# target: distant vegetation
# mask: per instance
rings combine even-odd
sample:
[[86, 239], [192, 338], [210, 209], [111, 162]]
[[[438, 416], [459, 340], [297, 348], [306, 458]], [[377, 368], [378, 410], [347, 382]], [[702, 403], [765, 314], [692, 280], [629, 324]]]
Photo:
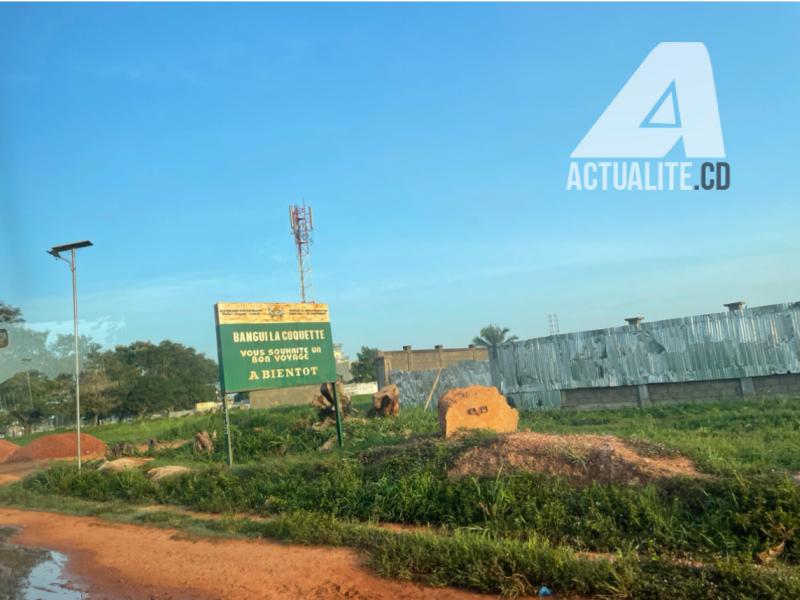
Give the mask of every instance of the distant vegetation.
[[372, 382], [377, 380], [377, 371], [375, 361], [378, 355], [379, 349], [362, 346], [361, 350], [357, 354], [357, 360], [351, 364], [351, 373], [353, 378], [353, 382], [361, 383], [362, 382]]
[[5, 323], [17, 323], [24, 322], [21, 309], [7, 304], [0, 300], [0, 324]]
[[472, 343], [476, 345], [488, 347], [495, 347], [507, 342], [517, 341], [518, 337], [514, 335], [508, 336], [510, 329], [508, 328], [503, 328], [497, 325], [490, 324], [480, 330], [480, 335], [474, 338], [473, 339]]
[[[166, 411], [192, 408], [195, 403], [214, 400], [217, 396], [217, 364], [194, 349], [166, 340], [158, 344], [140, 341], [105, 351], [90, 339], [82, 335], [79, 347], [81, 354], [81, 407], [84, 418], [96, 424], [102, 417], [139, 418]], [[3, 367], [0, 377], [0, 434], [16, 423], [28, 431], [39, 425], [53, 421], [60, 422], [74, 419], [74, 336], [58, 335], [53, 342], [48, 342], [48, 333], [33, 330], [17, 325], [11, 345], [0, 350]], [[21, 310], [0, 302], [0, 318], [17, 324], [23, 321]]]

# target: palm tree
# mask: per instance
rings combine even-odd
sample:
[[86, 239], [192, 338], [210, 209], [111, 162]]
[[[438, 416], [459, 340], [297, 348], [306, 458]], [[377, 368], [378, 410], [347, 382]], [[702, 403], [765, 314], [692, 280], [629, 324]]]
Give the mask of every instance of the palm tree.
[[510, 330], [509, 328], [502, 328], [497, 325], [491, 324], [480, 330], [480, 336], [473, 338], [473, 344], [493, 348], [501, 344], [518, 340], [518, 337], [514, 335], [512, 336], [506, 337]]

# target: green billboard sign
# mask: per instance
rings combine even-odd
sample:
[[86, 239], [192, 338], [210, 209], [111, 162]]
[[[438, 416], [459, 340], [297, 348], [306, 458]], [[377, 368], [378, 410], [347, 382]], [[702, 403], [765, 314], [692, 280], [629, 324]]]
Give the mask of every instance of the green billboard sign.
[[288, 387], [336, 381], [336, 368], [328, 309], [326, 304], [305, 303], [217, 303], [215, 309], [218, 354], [221, 386], [225, 392], [234, 392]]

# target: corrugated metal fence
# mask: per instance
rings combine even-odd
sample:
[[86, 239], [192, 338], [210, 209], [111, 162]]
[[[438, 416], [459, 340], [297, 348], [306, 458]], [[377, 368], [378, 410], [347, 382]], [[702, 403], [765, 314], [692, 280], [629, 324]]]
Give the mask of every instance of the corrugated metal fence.
[[439, 398], [452, 388], [474, 385], [491, 385], [490, 369], [488, 361], [464, 361], [436, 370], [413, 371], [393, 370], [390, 374], [391, 382], [399, 386], [401, 400], [404, 405], [424, 405], [429, 395], [433, 399], [429, 407], [436, 411]]
[[503, 345], [490, 354], [493, 381], [521, 407], [559, 407], [561, 390], [566, 389], [725, 379], [800, 372], [800, 301], [711, 314], [693, 316], [600, 330], [585, 331], [531, 339]]

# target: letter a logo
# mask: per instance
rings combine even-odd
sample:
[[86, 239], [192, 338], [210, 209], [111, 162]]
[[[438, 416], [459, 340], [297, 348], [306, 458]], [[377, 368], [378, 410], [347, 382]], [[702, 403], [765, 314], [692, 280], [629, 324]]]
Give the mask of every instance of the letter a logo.
[[571, 158], [663, 158], [682, 138], [686, 158], [720, 158], [725, 156], [723, 140], [710, 57], [704, 44], [697, 42], [663, 42], [654, 48], [571, 154]]

